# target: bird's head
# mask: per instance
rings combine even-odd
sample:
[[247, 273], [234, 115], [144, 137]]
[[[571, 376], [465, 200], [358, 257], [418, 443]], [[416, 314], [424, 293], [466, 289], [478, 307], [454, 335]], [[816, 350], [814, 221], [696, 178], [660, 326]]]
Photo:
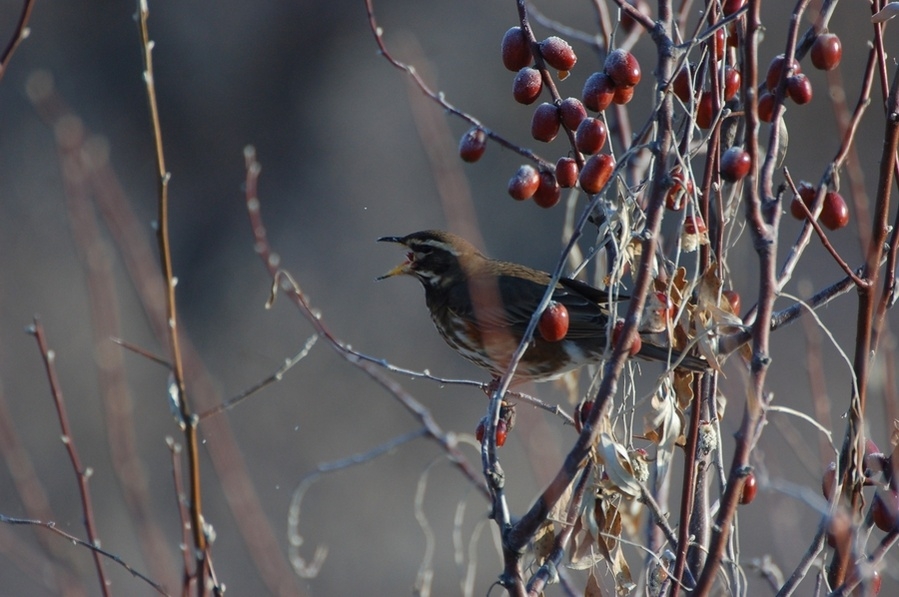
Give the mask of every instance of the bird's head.
[[435, 288], [447, 285], [464, 279], [465, 275], [463, 269], [462, 262], [472, 258], [482, 258], [481, 254], [467, 241], [460, 237], [446, 232], [430, 230], [413, 233], [403, 237], [389, 236], [379, 238], [378, 242], [391, 242], [403, 245], [408, 249], [406, 260], [378, 278], [379, 280], [399, 275], [409, 275], [418, 278], [426, 288]]

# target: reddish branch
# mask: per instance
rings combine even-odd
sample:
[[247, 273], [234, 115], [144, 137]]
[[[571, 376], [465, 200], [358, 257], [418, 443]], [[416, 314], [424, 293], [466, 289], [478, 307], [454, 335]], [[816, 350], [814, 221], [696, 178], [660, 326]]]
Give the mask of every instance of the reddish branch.
[[183, 361], [179, 333], [175, 289], [175, 277], [173, 272], [169, 234], [168, 202], [168, 184], [170, 176], [165, 163], [161, 127], [155, 91], [152, 51], [153, 45], [149, 36], [148, 23], [149, 13], [146, 0], [139, 0], [139, 30], [144, 68], [144, 75], [155, 150], [155, 162], [157, 170], [158, 198], [157, 233], [160, 263], [165, 284], [166, 319], [174, 389], [174, 397], [181, 421], [187, 453], [188, 464], [191, 524], [195, 559], [196, 590], [199, 597], [206, 595], [209, 566], [205, 522], [203, 517], [199, 454], [199, 442], [197, 428], [198, 419], [192, 413], [186, 390]]
[[[62, 433], [62, 440], [70, 459], [72, 467], [76, 475], [82, 506], [83, 520], [91, 546], [98, 547], [100, 543], [96, 528], [89, 484], [91, 470], [83, 467], [70, 428], [65, 404], [55, 367], [55, 353], [48, 347], [40, 321], [35, 317], [29, 331], [35, 336], [44, 364], [46, 373], [50, 386]], [[109, 590], [109, 585], [99, 552], [92, 549], [92, 554], [102, 594], [106, 596], [110, 595]]]
[[25, 0], [16, 27], [10, 40], [0, 56], [0, 80], [2, 80], [12, 56], [21, 43], [26, 39], [29, 34], [29, 30], [27, 26], [34, 4], [34, 0]]

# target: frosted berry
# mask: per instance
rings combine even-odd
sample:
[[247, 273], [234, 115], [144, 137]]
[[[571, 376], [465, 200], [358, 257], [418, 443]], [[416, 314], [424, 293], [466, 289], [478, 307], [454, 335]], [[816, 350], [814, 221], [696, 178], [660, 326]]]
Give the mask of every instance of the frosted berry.
[[542, 103], [535, 109], [532, 120], [531, 131], [533, 138], [539, 141], [550, 142], [557, 136], [561, 124], [560, 120], [559, 109], [553, 103]]
[[481, 129], [477, 127], [473, 127], [462, 136], [459, 147], [459, 153], [462, 160], [472, 163], [478, 161], [485, 152], [487, 143], [486, 133]]
[[579, 170], [575, 159], [567, 157], [561, 157], [556, 164], [556, 179], [561, 188], [571, 188], [577, 185], [578, 180]]
[[605, 186], [611, 177], [615, 166], [615, 162], [611, 155], [605, 154], [599, 154], [593, 156], [587, 160], [580, 174], [579, 179], [581, 188], [589, 194], [594, 194], [600, 192]]
[[641, 71], [639, 63], [634, 55], [624, 49], [617, 49], [609, 53], [604, 64], [604, 70], [614, 82], [616, 86], [623, 87], [632, 87], [638, 84], [641, 78]]
[[601, 119], [593, 118], [586, 118], [581, 122], [576, 131], [575, 138], [576, 147], [581, 152], [590, 155], [598, 153], [605, 143], [607, 136], [606, 126]]
[[623, 105], [629, 103], [633, 97], [634, 93], [634, 87], [616, 87], [612, 102], [618, 105]]
[[571, 45], [566, 41], [556, 36], [551, 36], [539, 43], [540, 50], [543, 57], [547, 64], [558, 71], [569, 71], [573, 68], [577, 61], [577, 57]]
[[502, 42], [502, 60], [505, 67], [509, 70], [514, 72], [531, 65], [532, 61], [532, 57], [530, 45], [524, 32], [520, 27], [516, 26], [509, 29], [504, 35]]
[[575, 131], [583, 120], [588, 117], [586, 109], [581, 101], [573, 97], [569, 97], [562, 101], [559, 106], [559, 110], [562, 123], [568, 130]]
[[542, 90], [543, 83], [541, 74], [537, 69], [526, 67], [519, 70], [513, 81], [513, 96], [516, 101], [522, 104], [529, 105], [536, 101]]
[[515, 200], [525, 200], [533, 196], [539, 185], [540, 179], [539, 174], [533, 166], [527, 165], [522, 165], [509, 181], [508, 186], [508, 192]]
[[552, 172], [543, 171], [539, 173], [540, 179], [538, 187], [533, 196], [534, 202], [539, 206], [547, 209], [552, 207], [560, 201], [561, 197], [561, 188]]
[[603, 72], [598, 72], [590, 75], [585, 82], [582, 94], [583, 104], [587, 109], [598, 112], [604, 110], [612, 103], [615, 92], [615, 85], [609, 75]]
[[538, 322], [538, 330], [542, 338], [549, 342], [557, 342], [563, 339], [567, 334], [569, 326], [569, 313], [567, 308], [562, 304], [552, 300], [541, 315]]

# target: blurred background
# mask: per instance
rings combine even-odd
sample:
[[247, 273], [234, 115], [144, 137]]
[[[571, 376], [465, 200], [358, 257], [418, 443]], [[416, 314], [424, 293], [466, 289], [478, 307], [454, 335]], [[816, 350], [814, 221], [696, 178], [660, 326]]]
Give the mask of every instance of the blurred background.
[[[266, 311], [270, 281], [255, 252], [245, 209], [243, 148], [252, 143], [262, 165], [259, 195], [271, 243], [334, 334], [364, 353], [438, 375], [486, 381], [485, 375], [452, 353], [433, 330], [418, 283], [410, 279], [373, 280], [403, 259], [395, 247], [375, 244], [377, 237], [450, 226], [445, 206], [471, 213], [451, 225], [479, 231], [490, 256], [552, 269], [561, 251], [565, 203], [549, 210], [508, 198], [505, 183], [523, 159], [492, 144], [479, 163], [464, 166], [454, 153], [458, 138], [469, 127], [420, 95], [378, 54], [362, 2], [151, 2], [150, 29], [170, 191], [173, 258], [182, 328], [195, 353], [190, 388], [201, 411], [269, 376], [304, 345], [311, 329], [287, 300]], [[35, 339], [23, 331], [38, 315], [51, 345], [81, 460], [94, 471], [90, 481], [102, 546], [173, 590], [178, 585], [181, 537], [167, 437], [182, 439], [168, 407], [166, 368], [111, 344], [109, 334], [165, 357], [120, 248], [122, 243], [148, 247], [155, 260], [156, 177], [134, 3], [38, 1], [30, 22], [31, 35], [18, 49], [0, 83], [0, 378], [5, 466], [0, 467], [0, 513], [33, 518], [44, 494], [47, 514], [65, 531], [84, 538], [80, 502]], [[458, 503], [467, 504], [461, 535], [466, 543], [486, 514], [486, 504], [430, 441], [420, 439], [370, 463], [322, 477], [303, 501], [301, 554], [309, 560], [318, 544], [330, 549], [318, 578], [300, 581], [287, 565], [287, 513], [293, 489], [319, 464], [363, 452], [418, 425], [391, 397], [321, 342], [279, 382], [202, 425], [204, 517], [215, 528], [214, 563], [230, 594], [406, 594], [412, 590], [427, 541], [413, 509], [421, 474], [434, 462], [422, 503], [435, 537], [434, 594], [457, 594], [464, 567], [455, 561], [452, 534]], [[451, 103], [517, 143], [533, 147], [529, 132], [532, 109], [511, 101], [511, 74], [500, 64], [499, 40], [518, 19], [514, 1], [374, 2], [387, 45], [396, 57], [412, 63]], [[812, 414], [812, 391], [821, 396], [838, 446], [850, 388], [849, 367], [831, 342], [815, 327], [798, 324], [776, 335], [769, 385], [777, 403]], [[789, 575], [812, 539], [819, 515], [806, 503], [764, 487], [756, 502], [740, 510], [741, 561], [767, 557]], [[547, 413], [521, 408], [519, 423], [502, 453], [513, 513], [522, 513], [556, 470], [575, 435]], [[46, 543], [93, 595], [98, 592], [89, 554], [38, 528], [0, 526], [0, 595], [56, 595], [61, 582], [29, 555]], [[797, 418], [774, 414], [758, 448], [758, 463], [772, 478], [817, 490], [829, 459], [820, 434]], [[825, 75], [807, 66], [816, 94], [809, 106], [788, 106], [789, 167], [794, 178], [817, 182], [840, 144]], [[487, 405], [478, 389], [398, 378], [447, 431], [472, 434]], [[830, 27], [842, 37], [846, 102], [855, 106], [870, 31], [868, 3], [842, 2]], [[884, 117], [878, 82], [856, 145], [868, 195], [875, 191]], [[807, 295], [844, 275], [815, 239], [787, 291]], [[81, 150], [100, 172], [113, 175], [122, 192], [118, 206], [76, 200], [101, 194], [64, 165]], [[732, 284], [743, 296], [744, 312], [758, 289], [755, 257], [745, 231], [731, 250]], [[852, 358], [856, 299], [851, 293], [820, 312], [823, 323]], [[886, 451], [894, 412], [887, 408], [884, 375], [877, 373], [869, 395], [872, 438]], [[734, 358], [720, 387], [730, 405], [722, 427], [727, 451], [743, 407], [744, 378]], [[476, 593], [485, 594], [501, 567], [489, 525], [476, 543]], [[783, 51], [790, 6], [767, 2], [762, 62]], [[589, 2], [538, 3], [551, 19], [594, 33], [596, 17]], [[636, 127], [649, 107], [653, 48], [646, 35], [634, 47], [645, 73], [630, 112]], [[579, 96], [584, 77], [601, 66], [587, 46], [571, 39], [580, 58], [571, 78], [559, 84], [562, 96]], [[113, 594], [150, 594], [148, 587], [107, 561]], [[850, 265], [862, 263], [855, 219], [833, 242]], [[0, 40], [12, 35], [22, 3], [0, 0]], [[147, 484], [147, 499], [134, 498], [117, 483], [116, 469]], [[549, 402], [568, 404], [564, 389], [547, 384], [522, 388]], [[798, 233], [799, 223], [786, 215], [781, 230], [781, 259]], [[807, 376], [808, 338], [820, 342], [821, 370]], [[110, 281], [115, 301], [95, 303], [98, 276]], [[152, 556], [139, 550], [138, 536], [154, 535], [162, 551]], [[129, 446], [137, 461], [111, 457], [108, 442]], [[566, 149], [559, 140], [536, 151], [553, 162]], [[23, 500], [22, 479], [40, 479], [43, 490]], [[895, 592], [895, 554], [882, 571]], [[890, 24], [886, 38], [888, 55], [899, 49]], [[109, 223], [130, 214], [137, 227]], [[640, 552], [630, 551], [632, 569], [639, 570]], [[113, 365], [122, 360], [125, 378], [117, 378]], [[113, 392], [100, 384], [112, 375]], [[538, 24], [538, 39], [551, 33]]]

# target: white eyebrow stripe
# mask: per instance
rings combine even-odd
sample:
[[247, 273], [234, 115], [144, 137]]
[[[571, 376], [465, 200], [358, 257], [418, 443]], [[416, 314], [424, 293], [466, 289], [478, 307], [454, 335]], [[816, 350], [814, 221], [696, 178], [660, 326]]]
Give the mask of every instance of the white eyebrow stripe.
[[444, 251], [458, 257], [459, 253], [452, 245], [438, 240], [432, 239], [428, 239], [424, 240], [417, 241], [417, 244], [422, 245], [429, 246]]

